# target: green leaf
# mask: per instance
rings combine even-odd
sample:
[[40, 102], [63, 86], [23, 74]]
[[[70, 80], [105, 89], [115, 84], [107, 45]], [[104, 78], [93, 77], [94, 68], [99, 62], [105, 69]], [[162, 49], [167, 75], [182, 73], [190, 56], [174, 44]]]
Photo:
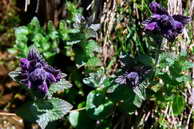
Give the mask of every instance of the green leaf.
[[175, 96], [173, 100], [172, 107], [174, 115], [180, 115], [183, 111], [185, 107], [185, 100], [183, 96], [178, 95], [176, 96]]
[[90, 129], [95, 128], [95, 120], [93, 120], [90, 118], [85, 110], [81, 111], [74, 111], [70, 112], [69, 117], [69, 121], [74, 128], [79, 129]]
[[41, 128], [41, 129], [45, 129], [48, 123], [62, 118], [62, 117], [68, 113], [69, 113], [72, 108], [72, 105], [65, 101], [57, 98], [51, 98], [53, 99], [46, 100], [40, 99], [34, 102], [29, 102], [21, 107], [21, 108], [17, 110], [17, 114], [19, 115], [26, 120], [32, 122], [37, 122]]
[[51, 84], [48, 91], [48, 96], [51, 97], [52, 97], [53, 94], [57, 92], [62, 91], [65, 89], [68, 89], [72, 87], [72, 84], [66, 80], [65, 79], [61, 79], [59, 82]]
[[15, 29], [16, 43], [16, 44], [25, 43], [28, 41], [27, 35], [29, 34], [29, 31], [27, 27], [25, 26], [20, 26], [22, 27], [18, 27]]
[[97, 57], [92, 57], [94, 58], [90, 58], [87, 62], [86, 65], [90, 67], [93, 67], [102, 65], [101, 60]]
[[135, 96], [133, 102], [134, 105], [139, 108], [141, 107], [143, 100], [143, 99], [136, 95]]
[[100, 48], [97, 43], [93, 40], [89, 40], [88, 42], [84, 43], [81, 44], [86, 55], [90, 57], [93, 57], [94, 53], [93, 55], [93, 52], [100, 52]]
[[108, 96], [112, 101], [117, 102], [122, 100], [123, 101], [124, 101], [134, 96], [134, 94], [132, 90], [130, 90], [132, 89], [124, 85], [116, 85], [118, 84], [111, 86], [113, 87], [108, 88], [107, 92], [109, 93]]
[[145, 89], [146, 89], [148, 85], [146, 81], [144, 81], [141, 83], [133, 89], [134, 92], [140, 99], [145, 100], [146, 94]]
[[59, 24], [59, 33], [63, 41], [66, 41], [70, 39], [69, 34], [69, 30], [68, 30], [66, 22], [63, 20], [61, 20]]
[[135, 112], [137, 108], [133, 103], [134, 100], [132, 99], [134, 99], [132, 95], [129, 99], [125, 100], [121, 103], [118, 105], [118, 108], [121, 112], [126, 113], [127, 112], [129, 114], [133, 114], [134, 112], [134, 110]]
[[29, 26], [36, 27], [40, 27], [40, 25], [37, 17], [33, 17], [33, 18], [30, 23]]
[[191, 78], [190, 76], [183, 75], [181, 76], [176, 78], [176, 81], [179, 82], [188, 82], [192, 79]]
[[98, 87], [103, 87], [101, 88], [106, 87], [104, 85], [104, 81], [105, 81], [107, 77], [104, 75], [104, 71], [105, 73], [104, 69], [101, 69], [96, 72], [94, 73], [89, 73], [89, 77], [83, 79], [83, 83], [89, 86], [97, 88]]
[[154, 61], [150, 56], [144, 55], [138, 55], [137, 59], [139, 63], [140, 61], [140, 63], [145, 65], [148, 66], [153, 66], [154, 65]]
[[133, 90], [136, 95], [135, 96], [133, 103], [135, 105], [138, 107], [141, 107], [141, 105], [143, 101], [144, 99], [145, 101], [146, 95], [146, 89], [149, 84], [146, 80], [144, 81], [143, 82], [138, 85], [140, 86], [136, 86]]
[[194, 67], [194, 63], [193, 62], [185, 61], [182, 69], [184, 70], [188, 70], [189, 68], [193, 68]]
[[21, 73], [21, 72], [19, 68], [14, 71], [10, 72], [9, 71], [9, 76], [15, 81], [19, 82], [19, 76]]
[[[35, 44], [34, 44], [37, 48], [42, 48], [45, 49], [45, 48], [48, 48], [47, 44], [46, 46], [44, 44], [48, 42], [48, 39], [44, 35], [40, 33], [37, 33], [36, 35], [33, 35], [32, 39], [31, 39]], [[44, 47], [44, 48], [43, 47]]]
[[74, 41], [69, 41], [65, 43], [68, 45], [72, 45], [80, 43], [80, 40], [76, 40]]
[[57, 30], [56, 32], [56, 30], [51, 20], [50, 22], [49, 20], [48, 24], [47, 29], [48, 27], [48, 35], [52, 40], [56, 40], [58, 37], [59, 35]]
[[[65, 115], [72, 109], [72, 105], [65, 101], [57, 98], [54, 98], [50, 99], [44, 102], [45, 101], [40, 101], [34, 104], [37, 106], [37, 110], [45, 113], [42, 113], [44, 114], [38, 115], [38, 119], [36, 121], [40, 126], [43, 129], [45, 128], [48, 123], [49, 122], [50, 122], [60, 119]], [[50, 105], [52, 107], [46, 106], [45, 105], [48, 105], [51, 104], [53, 105]], [[45, 108], [41, 106], [45, 106]]]
[[111, 110], [113, 110], [113, 105], [112, 101], [108, 100], [108, 99], [105, 95], [105, 94], [100, 91], [92, 91], [88, 94], [86, 104], [86, 110], [91, 118], [96, 120], [99, 119], [105, 118], [109, 115], [111, 114]]

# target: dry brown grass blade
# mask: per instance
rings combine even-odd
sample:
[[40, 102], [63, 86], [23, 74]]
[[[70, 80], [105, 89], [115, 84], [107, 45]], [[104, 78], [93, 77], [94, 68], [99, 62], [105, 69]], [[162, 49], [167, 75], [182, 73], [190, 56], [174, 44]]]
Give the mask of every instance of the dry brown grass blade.
[[110, 39], [112, 28], [113, 30], [114, 20], [115, 22], [116, 8], [117, 2], [121, 2], [120, 1], [112, 0], [109, 0], [105, 1], [103, 5], [104, 5], [103, 9], [101, 15], [102, 13], [101, 19], [100, 17], [100, 22], [102, 26], [102, 30], [103, 30], [100, 35], [99, 38], [99, 40], [101, 40], [103, 44], [102, 47], [103, 45], [102, 51], [103, 57], [102, 55], [103, 59], [104, 65], [106, 64], [107, 60], [113, 56], [114, 54], [114, 50]]

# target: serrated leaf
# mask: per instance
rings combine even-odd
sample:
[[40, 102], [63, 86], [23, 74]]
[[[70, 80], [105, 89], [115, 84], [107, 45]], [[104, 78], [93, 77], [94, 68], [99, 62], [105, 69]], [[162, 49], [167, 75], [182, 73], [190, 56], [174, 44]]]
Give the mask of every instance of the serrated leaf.
[[30, 23], [29, 25], [31, 26], [35, 26], [39, 27], [40, 26], [39, 21], [37, 17], [33, 17], [33, 18]]
[[10, 72], [9, 71], [9, 76], [15, 81], [19, 81], [19, 76], [21, 73], [20, 69], [19, 68], [14, 71]]
[[48, 96], [50, 96], [50, 97], [55, 93], [60, 91], [64, 91], [62, 90], [70, 88], [72, 87], [72, 84], [66, 80], [65, 79], [61, 79], [59, 82], [51, 84], [48, 91]]
[[186, 82], [191, 80], [190, 76], [183, 75], [181, 76], [176, 78], [176, 81], [179, 82]]
[[27, 27], [25, 26], [20, 26], [22, 27], [18, 27], [15, 29], [16, 43], [16, 44], [25, 43], [28, 41], [27, 35], [29, 34], [29, 31]]
[[22, 106], [17, 112], [18, 116], [19, 115], [26, 120], [32, 122], [36, 122], [40, 125], [41, 129], [45, 129], [48, 123], [62, 118], [62, 117], [68, 113], [69, 113], [72, 108], [72, 105], [69, 103], [67, 101], [56, 98], [46, 100], [40, 99], [34, 102], [30, 102]]
[[71, 34], [75, 33], [73, 34], [78, 33], [81, 31], [78, 29], [71, 29], [70, 28], [69, 33], [73, 33]]
[[[36, 121], [40, 126], [43, 129], [47, 126], [48, 122], [50, 122], [60, 119], [65, 115], [72, 109], [72, 105], [70, 104], [66, 101], [59, 99], [55, 98], [51, 98], [53, 99], [50, 99], [46, 101], [42, 102], [40, 101], [34, 104], [37, 106], [37, 111], [44, 112], [43, 114], [39, 115], [38, 114], [38, 119]], [[52, 108], [50, 107], [46, 107], [46, 109], [42, 108], [41, 106], [44, 104], [48, 105], [48, 103], [52, 104]]]
[[104, 87], [104, 84], [103, 84], [107, 77], [104, 75], [104, 69], [101, 69], [99, 70], [95, 73], [91, 73], [90, 72], [89, 77], [83, 79], [83, 83], [89, 86], [97, 88], [98, 87]]
[[47, 29], [48, 27], [48, 34], [51, 39], [54, 40], [58, 38], [58, 30], [57, 32], [52, 22], [50, 20], [48, 23]]

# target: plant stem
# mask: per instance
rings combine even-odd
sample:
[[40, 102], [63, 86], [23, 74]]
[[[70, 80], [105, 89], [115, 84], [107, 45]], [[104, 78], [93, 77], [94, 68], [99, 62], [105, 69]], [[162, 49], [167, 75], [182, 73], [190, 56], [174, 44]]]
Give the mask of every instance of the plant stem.
[[81, 111], [86, 109], [86, 107], [82, 107], [84, 108], [74, 109], [76, 110], [72, 110], [69, 112], [77, 111]]

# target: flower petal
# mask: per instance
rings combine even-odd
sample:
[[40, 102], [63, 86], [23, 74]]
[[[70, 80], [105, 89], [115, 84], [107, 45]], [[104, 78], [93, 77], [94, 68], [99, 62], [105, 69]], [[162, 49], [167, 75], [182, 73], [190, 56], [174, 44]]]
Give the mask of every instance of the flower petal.
[[57, 81], [54, 75], [50, 73], [47, 73], [47, 79], [49, 83], [52, 83]]
[[39, 68], [37, 68], [32, 72], [30, 73], [30, 77], [31, 81], [35, 82], [38, 81], [45, 81], [47, 76], [47, 72], [43, 69]]
[[152, 12], [152, 13], [157, 14], [167, 14], [168, 16], [168, 13], [166, 9], [162, 7], [161, 6], [159, 3], [155, 2], [151, 2], [149, 5], [149, 7]]
[[119, 78], [116, 78], [115, 82], [119, 84], [126, 84], [126, 77], [123, 75], [119, 76], [117, 77]]
[[157, 22], [151, 22], [153, 23], [146, 24], [144, 28], [146, 30], [151, 31], [158, 30], [159, 29], [159, 25], [158, 27]]
[[20, 67], [24, 70], [25, 70], [29, 69], [30, 63], [30, 61], [29, 60], [25, 58], [21, 58], [19, 61], [20, 63]]
[[175, 18], [173, 19], [182, 23], [184, 25], [188, 24], [191, 20], [191, 17], [184, 16], [180, 15], [174, 15], [171, 17]]
[[40, 86], [39, 84], [38, 88], [41, 92], [46, 93], [48, 92], [48, 87], [46, 82], [44, 81]]

